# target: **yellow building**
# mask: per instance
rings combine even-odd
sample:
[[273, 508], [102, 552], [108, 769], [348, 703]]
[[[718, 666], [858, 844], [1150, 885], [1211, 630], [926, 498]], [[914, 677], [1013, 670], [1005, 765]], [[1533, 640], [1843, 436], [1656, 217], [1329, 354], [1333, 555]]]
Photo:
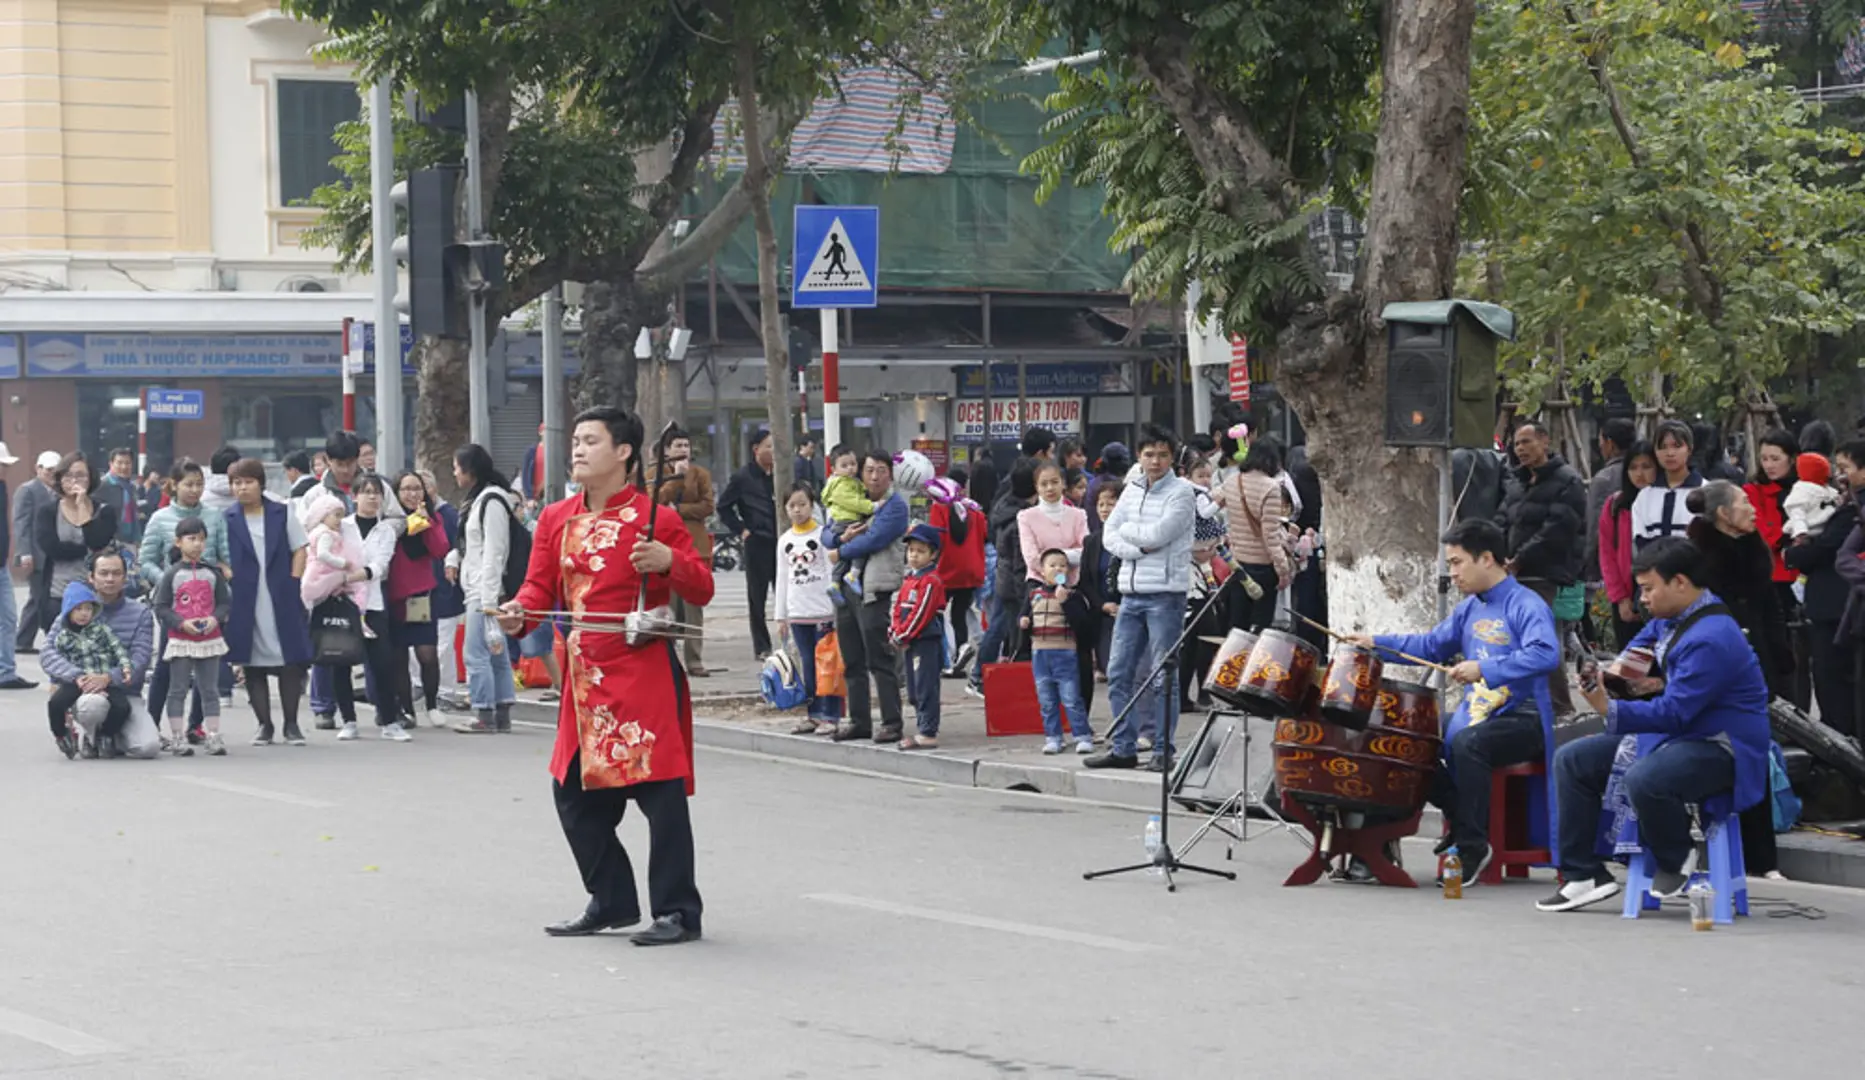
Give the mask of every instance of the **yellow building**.
[[225, 439], [273, 451], [323, 437], [338, 414], [337, 333], [345, 316], [369, 316], [368, 281], [336, 272], [330, 252], [302, 247], [300, 237], [316, 213], [298, 204], [331, 176], [332, 130], [359, 115], [360, 95], [347, 68], [320, 63], [310, 53], [323, 33], [258, 0], [0, 0], [0, 428], [12, 448], [98, 450], [134, 441], [135, 413], [123, 403], [151, 383], [206, 392], [204, 421], [151, 424], [151, 457], [204, 456]]

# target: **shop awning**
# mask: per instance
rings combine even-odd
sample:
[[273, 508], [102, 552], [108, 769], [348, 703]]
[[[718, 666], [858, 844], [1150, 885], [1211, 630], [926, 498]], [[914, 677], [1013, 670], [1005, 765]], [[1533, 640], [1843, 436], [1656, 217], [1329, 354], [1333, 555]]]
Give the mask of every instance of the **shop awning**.
[[0, 294], [0, 333], [67, 331], [132, 333], [340, 333], [344, 319], [373, 320], [375, 299], [368, 293], [337, 293], [21, 291], [13, 290]]

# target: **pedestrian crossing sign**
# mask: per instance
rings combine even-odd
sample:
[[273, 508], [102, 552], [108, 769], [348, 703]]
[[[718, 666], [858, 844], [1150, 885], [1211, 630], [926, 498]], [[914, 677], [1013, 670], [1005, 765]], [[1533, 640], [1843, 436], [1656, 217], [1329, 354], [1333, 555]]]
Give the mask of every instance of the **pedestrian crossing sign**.
[[799, 205], [795, 207], [793, 257], [793, 308], [848, 308], [877, 306], [878, 299], [878, 207], [869, 206], [839, 206]]

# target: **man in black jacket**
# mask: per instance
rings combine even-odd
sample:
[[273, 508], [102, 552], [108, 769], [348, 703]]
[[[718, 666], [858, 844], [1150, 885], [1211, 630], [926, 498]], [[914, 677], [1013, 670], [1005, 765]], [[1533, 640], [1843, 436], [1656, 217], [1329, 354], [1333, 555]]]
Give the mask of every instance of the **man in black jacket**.
[[1785, 565], [1806, 575], [1804, 614], [1809, 626], [1809, 650], [1814, 689], [1822, 722], [1848, 736], [1857, 730], [1859, 638], [1843, 621], [1853, 587], [1840, 573], [1838, 558], [1861, 521], [1860, 497], [1865, 494], [1865, 439], [1842, 444], [1834, 453], [1837, 474], [1846, 478], [1849, 490], [1830, 518], [1815, 534], [1801, 537], [1783, 552]]
[[[31, 689], [39, 684], [19, 677], [16, 666], [16, 625], [18, 618], [11, 576], [6, 576], [0, 585], [4, 585], [4, 591], [0, 593], [0, 690], [15, 689]], [[8, 565], [11, 552], [11, 536], [9, 530], [8, 493], [5, 481], [0, 479], [0, 566]], [[0, 466], [11, 466], [19, 461], [0, 440]]]
[[[1552, 606], [1558, 591], [1578, 581], [1586, 549], [1584, 520], [1587, 507], [1587, 487], [1581, 476], [1558, 455], [1550, 453], [1548, 432], [1539, 422], [1530, 420], [1518, 425], [1512, 443], [1519, 465], [1510, 473], [1502, 507], [1495, 520], [1507, 535], [1510, 557], [1506, 566], [1514, 576]], [[1565, 664], [1550, 674], [1550, 693], [1557, 718], [1574, 713]], [[1566, 626], [1560, 627], [1565, 642]]]
[[725, 527], [739, 534], [743, 547], [751, 631], [757, 658], [761, 662], [772, 652], [772, 642], [766, 620], [767, 596], [775, 584], [778, 528], [772, 471], [774, 460], [770, 431], [760, 430], [752, 438], [752, 461], [734, 473], [716, 502], [716, 512]]
[[10, 514], [11, 536], [18, 544], [20, 549], [14, 559], [29, 584], [29, 599], [19, 618], [15, 642], [16, 652], [33, 652], [40, 624], [40, 607], [44, 604], [39, 570], [44, 558], [38, 550], [34, 523], [39, 507], [57, 500], [57, 492], [51, 476], [62, 458], [59, 452], [48, 450], [40, 454], [35, 464], [35, 478], [26, 482], [13, 498]]

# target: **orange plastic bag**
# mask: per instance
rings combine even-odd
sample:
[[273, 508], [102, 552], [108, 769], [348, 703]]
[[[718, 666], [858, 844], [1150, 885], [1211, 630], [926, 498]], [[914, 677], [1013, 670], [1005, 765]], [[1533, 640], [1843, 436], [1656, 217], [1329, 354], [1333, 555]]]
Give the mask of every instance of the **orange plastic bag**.
[[847, 691], [844, 662], [840, 653], [837, 633], [832, 630], [818, 641], [815, 648], [816, 682], [816, 692], [818, 696], [846, 697]]

